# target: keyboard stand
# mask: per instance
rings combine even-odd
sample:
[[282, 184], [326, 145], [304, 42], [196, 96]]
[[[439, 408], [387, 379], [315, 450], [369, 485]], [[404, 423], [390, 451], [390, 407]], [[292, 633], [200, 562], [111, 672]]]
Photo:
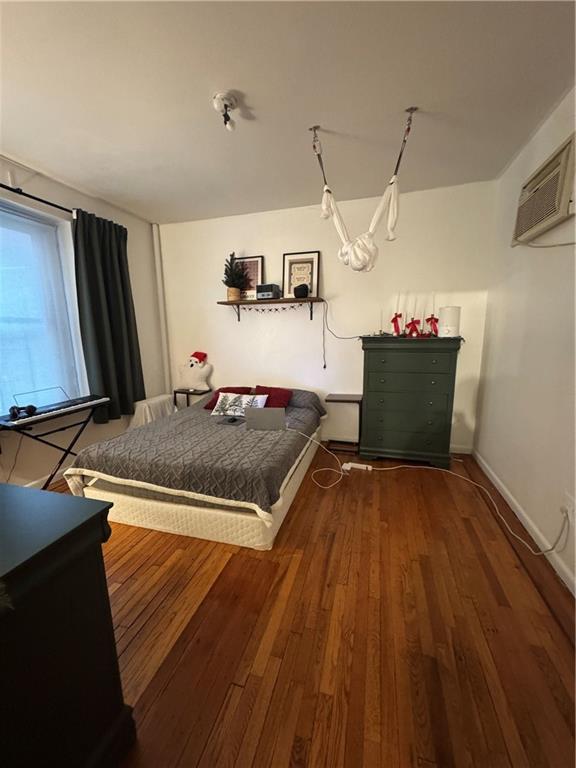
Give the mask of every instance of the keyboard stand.
[[[53, 429], [37, 434], [31, 434], [32, 426], [23, 424], [20, 426], [16, 424], [9, 426], [0, 422], [0, 430], [4, 430], [16, 432], [22, 436], [32, 439], [56, 449], [63, 454], [42, 486], [42, 490], [46, 490], [49, 486], [62, 465], [68, 456], [75, 456], [78, 454], [72, 450], [93, 416], [95, 410], [103, 405], [100, 402], [98, 405], [92, 406], [88, 404], [89, 412], [85, 419], [62, 427]], [[78, 426], [77, 432], [72, 437], [69, 443], [66, 447], [57, 444], [43, 438], [50, 435], [68, 430]], [[47, 413], [45, 419], [38, 419], [34, 425], [35, 426], [51, 419], [56, 418], [53, 414]], [[61, 417], [72, 414], [62, 413]]]

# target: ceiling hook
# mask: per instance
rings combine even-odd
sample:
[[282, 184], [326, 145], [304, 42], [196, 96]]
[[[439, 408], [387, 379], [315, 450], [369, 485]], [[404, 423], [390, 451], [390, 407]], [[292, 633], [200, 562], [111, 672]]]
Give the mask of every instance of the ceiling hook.
[[314, 125], [307, 129], [313, 133], [313, 141], [312, 143], [313, 149], [316, 155], [322, 155], [322, 148], [320, 140], [318, 136], [318, 131], [322, 127], [319, 125]]

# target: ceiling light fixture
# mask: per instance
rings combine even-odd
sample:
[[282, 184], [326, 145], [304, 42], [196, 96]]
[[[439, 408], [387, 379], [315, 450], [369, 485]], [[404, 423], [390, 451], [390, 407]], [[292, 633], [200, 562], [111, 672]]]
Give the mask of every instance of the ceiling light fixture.
[[230, 115], [230, 111], [236, 109], [238, 105], [237, 97], [230, 91], [216, 93], [213, 97], [212, 102], [214, 109], [222, 115], [225, 128], [230, 131], [233, 131], [235, 127], [235, 122]]

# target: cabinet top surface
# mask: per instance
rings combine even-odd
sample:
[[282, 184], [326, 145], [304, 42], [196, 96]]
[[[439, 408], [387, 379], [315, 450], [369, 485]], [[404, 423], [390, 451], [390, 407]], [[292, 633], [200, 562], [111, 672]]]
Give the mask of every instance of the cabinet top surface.
[[417, 349], [421, 352], [427, 348], [431, 351], [441, 348], [452, 349], [458, 349], [464, 340], [462, 337], [436, 337], [414, 338], [403, 336], [382, 335], [372, 336], [361, 336], [363, 349], [367, 349], [371, 347], [377, 347], [388, 346], [406, 349]]
[[4, 577], [51, 545], [83, 524], [110, 508], [110, 503], [87, 499], [7, 484], [0, 484], [0, 579]]
[[326, 396], [325, 402], [344, 403], [360, 403], [362, 400], [362, 394], [339, 394], [331, 393]]

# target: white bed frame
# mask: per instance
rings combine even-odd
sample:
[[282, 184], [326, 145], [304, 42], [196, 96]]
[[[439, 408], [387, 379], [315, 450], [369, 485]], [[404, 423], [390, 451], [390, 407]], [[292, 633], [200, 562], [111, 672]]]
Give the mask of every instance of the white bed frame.
[[[276, 535], [286, 516], [316, 452], [318, 444], [310, 440], [288, 473], [280, 489], [280, 497], [271, 508], [272, 524], [267, 523], [254, 512], [238, 510], [232, 507], [208, 508], [194, 505], [193, 500], [189, 503], [175, 503], [167, 497], [161, 500], [125, 493], [121, 485], [111, 491], [109, 482], [105, 489], [99, 487], [100, 479], [94, 478], [83, 490], [85, 497], [110, 502], [114, 504], [107, 517], [111, 521], [166, 532], [189, 536], [261, 550], [271, 550]], [[319, 440], [319, 428], [312, 436], [312, 440]]]

